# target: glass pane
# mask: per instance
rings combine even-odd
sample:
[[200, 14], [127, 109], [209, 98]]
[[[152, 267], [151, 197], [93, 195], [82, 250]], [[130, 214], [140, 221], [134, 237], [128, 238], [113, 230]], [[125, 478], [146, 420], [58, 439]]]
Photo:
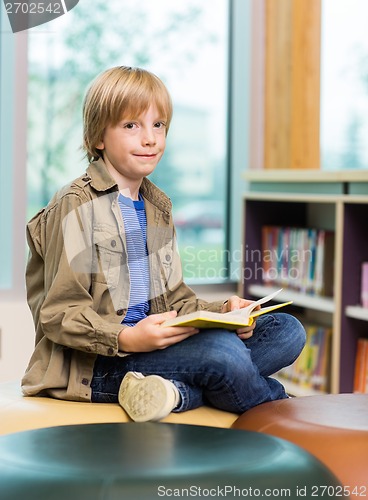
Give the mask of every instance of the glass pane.
[[[126, 0], [93, 0], [93, 9], [90, 2], [81, 2], [66, 15], [52, 22], [29, 31], [29, 160], [28, 175], [29, 197], [29, 216], [46, 203], [57, 188], [82, 173], [85, 166], [80, 147], [82, 134], [81, 119], [81, 104], [86, 87], [97, 74], [111, 66], [122, 65], [142, 66], [154, 72], [166, 83], [173, 98], [174, 115], [164, 156], [151, 179], [172, 198], [178, 227], [178, 237], [186, 278], [218, 277], [224, 273], [220, 260], [225, 243], [224, 219], [225, 212], [227, 149], [227, 88], [228, 16], [229, 0], [187, 0], [183, 2], [168, 0], [141, 0], [137, 3]], [[214, 251], [217, 259], [210, 258]]]
[[367, 34], [368, 2], [364, 0], [322, 0], [322, 14], [321, 73], [321, 164], [324, 169], [368, 168], [368, 143], [366, 139], [368, 132], [368, 39]]

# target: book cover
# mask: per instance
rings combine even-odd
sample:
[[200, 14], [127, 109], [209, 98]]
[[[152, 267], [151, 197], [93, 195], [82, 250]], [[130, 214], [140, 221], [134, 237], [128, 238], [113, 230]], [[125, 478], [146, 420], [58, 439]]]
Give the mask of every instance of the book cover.
[[238, 310], [225, 313], [219, 313], [203, 310], [183, 315], [166, 321], [161, 325], [165, 327], [172, 326], [192, 326], [200, 329], [217, 328], [223, 328], [229, 330], [236, 330], [243, 327], [251, 325], [256, 317], [270, 312], [290, 304], [293, 302], [291, 301], [273, 305], [259, 309], [255, 309], [259, 306], [273, 299], [281, 290], [281, 289], [252, 303], [245, 308]]
[[303, 293], [314, 295], [333, 296], [333, 278], [335, 235], [334, 231], [320, 229], [271, 226], [262, 226], [263, 283], [270, 284], [294, 289]]
[[332, 332], [332, 328], [327, 328], [317, 325], [309, 324], [305, 325], [307, 337], [306, 344], [300, 355], [293, 364], [280, 370], [278, 374], [280, 378], [288, 380], [307, 390], [311, 389], [325, 392], [329, 392], [330, 351], [330, 347]]
[[358, 340], [356, 356], [355, 363], [354, 382], [353, 393], [361, 393], [363, 394], [368, 392], [368, 387], [366, 386], [366, 382], [368, 370], [368, 339], [363, 338], [359, 338]]

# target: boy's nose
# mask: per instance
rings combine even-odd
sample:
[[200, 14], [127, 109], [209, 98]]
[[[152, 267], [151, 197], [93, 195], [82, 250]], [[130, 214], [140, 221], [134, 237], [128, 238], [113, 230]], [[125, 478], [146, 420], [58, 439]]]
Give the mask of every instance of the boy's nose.
[[146, 145], [154, 145], [156, 142], [156, 138], [154, 133], [153, 130], [146, 130], [143, 135], [142, 142]]

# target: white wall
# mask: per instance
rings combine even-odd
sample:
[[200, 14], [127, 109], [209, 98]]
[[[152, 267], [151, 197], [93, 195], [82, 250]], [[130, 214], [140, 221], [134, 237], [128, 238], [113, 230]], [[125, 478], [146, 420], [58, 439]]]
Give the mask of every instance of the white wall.
[[34, 341], [34, 328], [31, 314], [25, 300], [17, 302], [5, 302], [0, 304], [0, 382], [11, 381], [20, 381], [27, 366], [30, 357], [33, 351]]

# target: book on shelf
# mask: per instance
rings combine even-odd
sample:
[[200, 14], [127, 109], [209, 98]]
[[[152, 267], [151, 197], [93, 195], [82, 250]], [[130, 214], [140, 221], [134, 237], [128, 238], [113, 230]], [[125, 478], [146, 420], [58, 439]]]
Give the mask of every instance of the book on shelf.
[[289, 380], [305, 389], [311, 389], [323, 392], [328, 392], [330, 382], [329, 378], [330, 366], [330, 352], [332, 329], [326, 327], [315, 325], [305, 325], [306, 333], [306, 344], [300, 355], [295, 362], [291, 365], [282, 369], [278, 374], [281, 379]]
[[251, 325], [257, 317], [293, 303], [290, 301], [276, 304], [260, 308], [261, 305], [270, 301], [282, 290], [280, 289], [258, 300], [253, 302], [246, 307], [234, 311], [223, 313], [219, 313], [203, 310], [190, 313], [173, 318], [165, 321], [161, 326], [192, 326], [200, 329], [217, 328], [223, 328], [229, 330], [236, 330], [243, 327]]
[[361, 301], [362, 307], [367, 308], [368, 308], [368, 262], [363, 262], [362, 264], [361, 279]]
[[357, 349], [355, 362], [354, 383], [353, 392], [356, 393], [368, 394], [368, 339], [364, 338], [358, 338]]
[[304, 293], [321, 296], [333, 296], [333, 277], [334, 255], [335, 235], [334, 231], [320, 229], [306, 228], [284, 227], [265, 224], [262, 228], [262, 252], [263, 280], [265, 285], [274, 285], [293, 289]]

